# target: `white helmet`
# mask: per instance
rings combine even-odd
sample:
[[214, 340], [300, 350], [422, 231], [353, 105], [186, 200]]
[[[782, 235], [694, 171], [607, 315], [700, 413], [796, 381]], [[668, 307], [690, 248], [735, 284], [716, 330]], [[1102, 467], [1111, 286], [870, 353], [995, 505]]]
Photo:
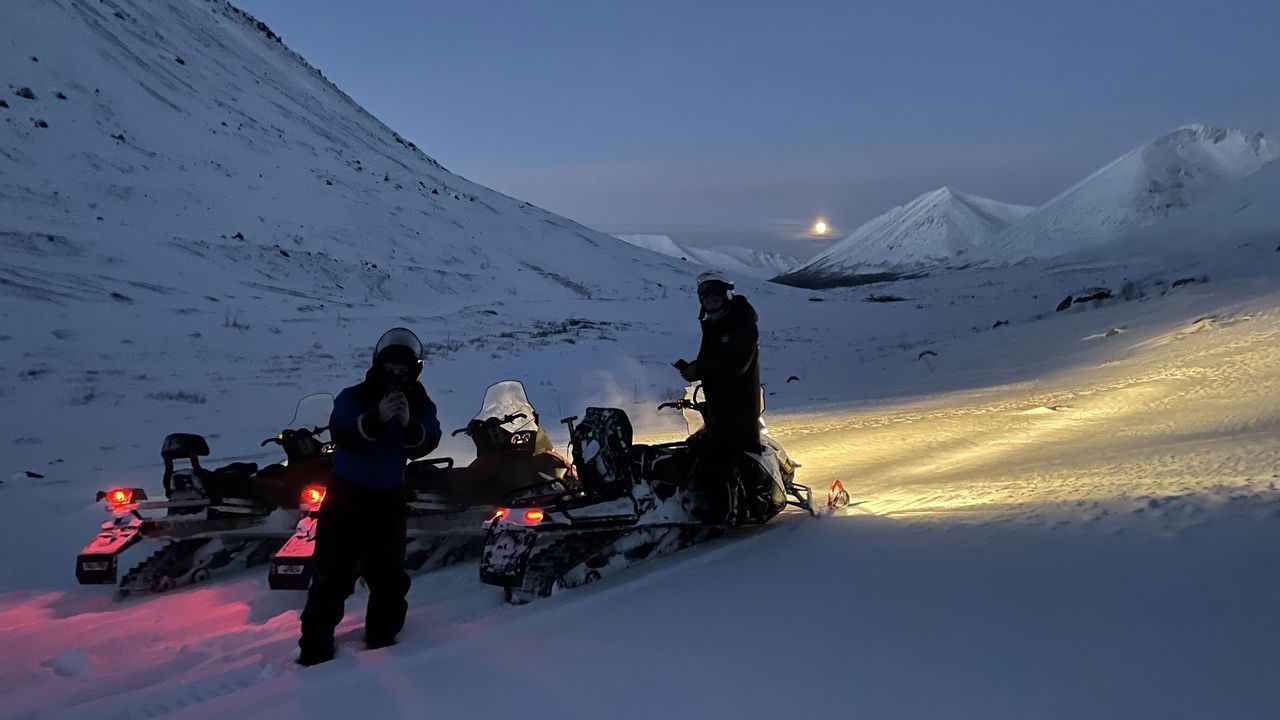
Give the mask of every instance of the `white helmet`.
[[696, 286], [699, 294], [703, 294], [704, 290], [703, 285], [714, 284], [706, 290], [711, 290], [718, 286], [725, 291], [726, 297], [732, 297], [732, 292], [734, 288], [734, 283], [718, 271], [712, 270], [698, 274], [696, 281]]

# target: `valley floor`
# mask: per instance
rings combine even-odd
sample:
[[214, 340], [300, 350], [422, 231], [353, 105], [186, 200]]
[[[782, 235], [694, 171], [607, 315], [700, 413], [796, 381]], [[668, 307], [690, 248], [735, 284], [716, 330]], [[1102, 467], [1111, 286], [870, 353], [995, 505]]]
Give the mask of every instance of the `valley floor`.
[[[358, 654], [362, 593], [353, 598], [338, 659], [308, 671], [293, 666], [300, 593], [270, 593], [259, 572], [170, 595], [119, 602], [102, 587], [16, 586], [0, 598], [0, 714], [6, 717], [183, 718], [468, 717], [591, 718], [601, 717], [1146, 718], [1265, 717], [1280, 703], [1274, 668], [1280, 665], [1280, 440], [1280, 294], [1253, 289], [1115, 308], [1107, 321], [1127, 321], [1125, 332], [1080, 342], [1110, 343], [1034, 380], [849, 404], [791, 405], [771, 414], [771, 431], [803, 465], [798, 476], [819, 489], [840, 478], [859, 504], [839, 515], [814, 520], [791, 512], [766, 527], [718, 540], [526, 607], [503, 606], [498, 590], [477, 584], [474, 564], [415, 577], [409, 623], [397, 647]], [[1068, 319], [1008, 336], [1024, 343], [1061, 342], [1077, 329]], [[41, 537], [9, 538], [6, 546], [70, 570], [71, 558], [40, 552]], [[9, 484], [3, 497], [10, 507], [49, 489]]]

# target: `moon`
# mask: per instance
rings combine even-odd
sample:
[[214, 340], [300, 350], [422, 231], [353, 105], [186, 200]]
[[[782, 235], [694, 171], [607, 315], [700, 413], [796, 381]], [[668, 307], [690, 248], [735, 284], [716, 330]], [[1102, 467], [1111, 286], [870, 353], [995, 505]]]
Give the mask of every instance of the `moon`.
[[813, 232], [818, 235], [824, 235], [828, 232], [829, 228], [826, 222], [819, 219], [813, 226]]

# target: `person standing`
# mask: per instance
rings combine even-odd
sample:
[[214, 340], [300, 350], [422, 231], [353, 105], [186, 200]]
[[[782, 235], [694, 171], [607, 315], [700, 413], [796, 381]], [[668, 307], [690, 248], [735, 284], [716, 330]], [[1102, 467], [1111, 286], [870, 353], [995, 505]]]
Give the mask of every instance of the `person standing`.
[[437, 447], [442, 436], [435, 405], [418, 379], [423, 367], [421, 342], [411, 330], [397, 327], [385, 333], [374, 347], [373, 362], [363, 382], [343, 390], [335, 401], [329, 428], [334, 445], [333, 472], [318, 516], [313, 563], [313, 576], [301, 621], [299, 665], [310, 666], [334, 658], [334, 632], [343, 615], [345, 600], [353, 593], [359, 567], [369, 587], [364, 639], [370, 649], [393, 644], [405, 621], [410, 580], [404, 568], [407, 510], [404, 477], [406, 462], [426, 455]]
[[760, 380], [758, 315], [746, 298], [734, 293], [734, 284], [720, 273], [712, 271], [699, 274], [696, 286], [700, 306], [701, 342], [698, 356], [693, 362], [678, 361], [674, 364], [686, 381], [702, 383], [706, 406], [707, 445], [704, 451], [704, 460], [728, 482], [742, 481], [749, 501], [756, 501], [755, 495], [762, 489], [754, 477], [744, 477], [741, 459], [744, 452], [759, 453], [761, 441], [759, 420], [763, 410]]

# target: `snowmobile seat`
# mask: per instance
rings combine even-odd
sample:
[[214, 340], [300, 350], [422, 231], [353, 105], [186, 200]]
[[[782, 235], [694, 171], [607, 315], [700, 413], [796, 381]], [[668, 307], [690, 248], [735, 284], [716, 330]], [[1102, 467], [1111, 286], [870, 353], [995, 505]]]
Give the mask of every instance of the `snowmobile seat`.
[[211, 471], [215, 475], [221, 473], [238, 473], [248, 476], [252, 476], [258, 472], [259, 467], [256, 463], [248, 462], [234, 462]]
[[690, 482], [689, 474], [694, 464], [696, 457], [687, 444], [681, 442], [656, 445], [641, 445], [633, 446], [633, 463], [638, 477], [645, 479], [655, 490], [660, 499], [669, 498], [678, 488], [686, 488]]
[[405, 471], [405, 479], [410, 491], [448, 491], [450, 487], [449, 476], [453, 466], [453, 458], [429, 458], [412, 462], [407, 465]]
[[203, 480], [206, 492], [215, 503], [230, 498], [249, 500], [266, 504], [268, 500], [256, 485], [254, 474], [258, 471], [258, 466], [254, 463], [234, 462], [209, 473]]

